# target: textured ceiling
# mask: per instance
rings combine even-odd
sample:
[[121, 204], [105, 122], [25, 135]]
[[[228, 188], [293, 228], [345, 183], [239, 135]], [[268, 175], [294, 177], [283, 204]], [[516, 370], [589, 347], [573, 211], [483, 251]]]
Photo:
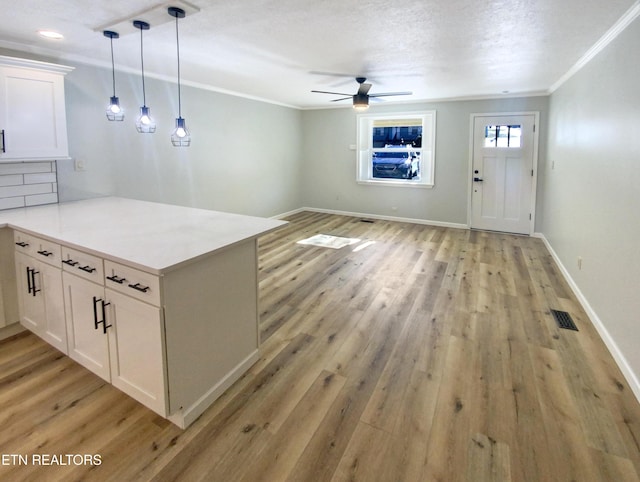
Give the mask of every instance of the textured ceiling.
[[[412, 96], [386, 98], [387, 102], [500, 95], [506, 90], [512, 94], [545, 92], [568, 71], [636, 1], [632, 0], [494, 0], [483, 2], [467, 0], [398, 0], [394, 2], [378, 0], [186, 0], [199, 11], [180, 20], [181, 76], [186, 82], [303, 108], [328, 106], [333, 96], [309, 93], [313, 89], [354, 93], [358, 86], [348, 75], [365, 75], [373, 85], [371, 93], [386, 91], [414, 91]], [[96, 29], [159, 5], [173, 4], [157, 0], [0, 0], [2, 19], [0, 27], [0, 47], [45, 55], [63, 62], [81, 61], [110, 67], [109, 41]], [[154, 22], [144, 34], [146, 74], [173, 79], [175, 75], [175, 20], [167, 15], [165, 24]], [[139, 71], [139, 32], [122, 33], [114, 43], [117, 68], [127, 71]], [[37, 29], [54, 29], [65, 35], [64, 41], [49, 41], [37, 36]], [[342, 77], [327, 73], [348, 74]]]

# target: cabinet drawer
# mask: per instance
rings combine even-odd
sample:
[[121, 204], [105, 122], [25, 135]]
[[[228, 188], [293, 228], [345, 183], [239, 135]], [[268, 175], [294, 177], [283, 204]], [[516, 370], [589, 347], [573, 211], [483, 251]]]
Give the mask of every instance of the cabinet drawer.
[[103, 284], [104, 276], [103, 262], [101, 258], [70, 248], [62, 246], [62, 258], [61, 262], [64, 270], [99, 284]]
[[61, 246], [53, 242], [39, 238], [35, 236], [18, 231], [14, 231], [14, 241], [17, 252], [22, 252], [53, 266], [60, 267], [61, 265]]
[[160, 307], [160, 282], [157, 276], [120, 264], [105, 260], [105, 286], [138, 299]]

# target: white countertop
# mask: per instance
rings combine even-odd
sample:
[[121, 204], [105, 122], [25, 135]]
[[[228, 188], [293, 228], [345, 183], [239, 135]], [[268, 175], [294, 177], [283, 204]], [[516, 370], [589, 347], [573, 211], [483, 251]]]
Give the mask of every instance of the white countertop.
[[157, 274], [168, 271], [188, 262], [236, 243], [259, 236], [286, 224], [279, 220], [248, 216], [113, 197], [105, 197], [65, 203], [0, 211], [0, 227], [6, 226], [49, 239], [53, 241]]

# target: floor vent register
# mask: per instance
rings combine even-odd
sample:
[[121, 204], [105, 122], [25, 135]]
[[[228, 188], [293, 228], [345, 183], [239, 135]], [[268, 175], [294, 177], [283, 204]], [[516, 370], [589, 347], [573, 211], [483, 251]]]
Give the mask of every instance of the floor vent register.
[[552, 308], [551, 312], [560, 328], [572, 330], [579, 331], [577, 327], [568, 312], [564, 311], [554, 310]]

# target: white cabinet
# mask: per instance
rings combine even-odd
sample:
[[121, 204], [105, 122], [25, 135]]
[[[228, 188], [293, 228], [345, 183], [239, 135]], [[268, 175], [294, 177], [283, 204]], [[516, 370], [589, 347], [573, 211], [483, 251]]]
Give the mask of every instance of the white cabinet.
[[101, 286], [64, 271], [63, 275], [64, 295], [65, 305], [67, 309], [67, 327], [69, 351], [68, 353], [70, 357], [105, 380], [110, 381], [110, 368], [108, 338], [103, 332], [103, 327], [98, 322], [103, 319], [101, 302], [104, 301], [104, 288]]
[[[66, 324], [62, 288], [62, 280], [61, 269], [55, 264], [59, 262], [59, 246], [31, 236], [16, 232], [16, 250], [15, 257], [16, 275], [18, 282], [18, 301], [21, 324], [64, 353], [67, 353], [67, 343]], [[58, 253], [56, 262], [56, 247]], [[37, 260], [36, 256], [43, 258]]]
[[0, 56], [0, 161], [21, 160], [59, 159], [68, 157], [68, 150], [64, 87], [64, 75], [73, 68], [46, 63]]
[[[20, 277], [23, 323], [38, 333], [51, 332], [41, 326], [50, 325], [48, 304], [59, 314], [64, 309], [69, 356], [159, 414], [184, 429], [191, 424], [259, 359], [257, 237], [284, 224], [278, 221], [116, 198], [103, 198], [18, 210], [4, 215], [5, 223], [14, 231], [16, 245], [11, 247], [21, 258], [16, 274]], [[42, 285], [56, 284], [48, 266], [62, 271], [62, 296], [54, 296], [42, 306], [29, 304], [41, 295]], [[43, 310], [48, 318], [41, 323]]]
[[163, 357], [163, 335], [162, 312], [160, 308], [141, 302], [112, 290], [105, 289], [106, 299], [109, 304], [106, 319], [109, 326], [107, 330], [109, 338], [111, 381], [113, 385], [161, 415], [166, 416], [166, 400], [165, 365]]
[[0, 329], [13, 324], [19, 321], [17, 297], [16, 268], [15, 269], [14, 254], [13, 233], [11, 229], [7, 228], [0, 228]]
[[[166, 392], [162, 309], [103, 286], [102, 259], [63, 247], [63, 279], [65, 304], [67, 311], [67, 331], [70, 357], [143, 404], [161, 415], [166, 416]], [[159, 285], [156, 277], [127, 267], [127, 279], [109, 270], [107, 281], [125, 289], [135, 296], [151, 294], [158, 296], [157, 289], [141, 283], [142, 278], [156, 278], [155, 286]], [[98, 285], [94, 277], [97, 273], [100, 277]]]

